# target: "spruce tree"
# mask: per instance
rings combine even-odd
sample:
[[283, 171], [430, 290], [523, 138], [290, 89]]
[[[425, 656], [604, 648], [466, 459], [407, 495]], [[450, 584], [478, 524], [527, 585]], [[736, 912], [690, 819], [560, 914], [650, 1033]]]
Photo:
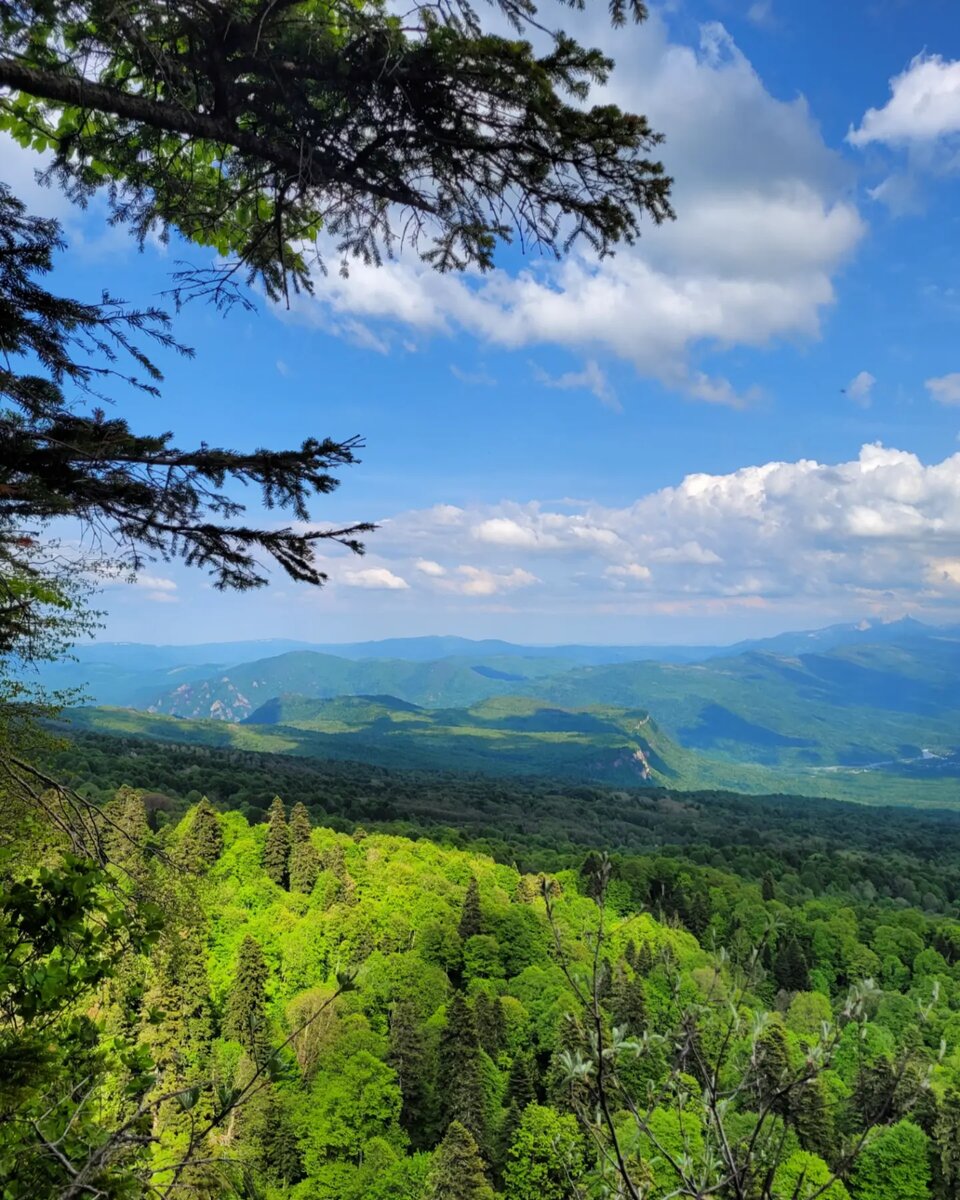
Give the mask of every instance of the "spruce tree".
[[304, 1178], [303, 1156], [285, 1104], [275, 1092], [273, 1085], [269, 1085], [270, 1098], [261, 1135], [260, 1163], [265, 1174], [274, 1182], [286, 1188]]
[[795, 937], [789, 937], [778, 951], [773, 964], [773, 974], [778, 986], [783, 990], [792, 992], [809, 990], [809, 970], [807, 961], [800, 944]]
[[[0, 523], [3, 527], [3, 579], [12, 586], [0, 588], [0, 651], [24, 651], [31, 660], [39, 648], [73, 628], [71, 640], [90, 623], [81, 613], [84, 590], [76, 585], [91, 565], [84, 559], [82, 538], [51, 555], [38, 531], [63, 515], [110, 542], [112, 565], [137, 572], [154, 559], [183, 558], [188, 565], [208, 569], [220, 589], [243, 590], [268, 583], [265, 561], [273, 560], [290, 578], [320, 586], [327, 580], [317, 553], [319, 541], [329, 538], [360, 552], [356, 535], [373, 529], [369, 524], [331, 529], [250, 526], [232, 483], [253, 484], [268, 508], [285, 510], [307, 523], [312, 498], [328, 494], [338, 483], [328, 470], [356, 462], [356, 439], [344, 444], [310, 437], [297, 449], [235, 451], [206, 443], [180, 448], [170, 432], [135, 431], [125, 418], [105, 410], [103, 390], [111, 376], [156, 400], [163, 374], [147, 353], [149, 346], [189, 354], [172, 336], [169, 316], [157, 308], [133, 309], [102, 290], [99, 304], [53, 294], [42, 285], [64, 243], [57, 222], [31, 216], [4, 183], [0, 185], [0, 344], [3, 348], [0, 415]], [[8, 6], [0, 6], [0, 56], [11, 52]], [[167, 152], [160, 150], [152, 165], [167, 174]], [[133, 156], [148, 170], [152, 159], [139, 146]], [[15, 19], [24, 31], [36, 22], [22, 14]], [[10, 93], [0, 85], [0, 110], [10, 101]], [[67, 34], [62, 24], [55, 41]], [[200, 183], [195, 199], [208, 188]]]
[[147, 868], [148, 850], [151, 835], [142, 793], [132, 788], [122, 787], [118, 791], [114, 799], [105, 809], [107, 828], [105, 843], [109, 860], [137, 879], [141, 880]]
[[525, 1107], [536, 1099], [536, 1072], [532, 1055], [526, 1052], [515, 1054], [509, 1073], [507, 1092], [507, 1104], [515, 1104], [521, 1113]]
[[644, 940], [637, 951], [636, 956], [636, 970], [639, 975], [645, 976], [649, 974], [653, 968], [655, 963], [655, 958], [653, 948], [649, 941]]
[[764, 902], [768, 902], [776, 899], [776, 885], [771, 871], [765, 871], [761, 880], [761, 894]]
[[312, 843], [311, 836], [312, 827], [308, 812], [302, 802], [296, 802], [291, 811], [289, 825], [291, 845], [288, 864], [289, 888], [291, 892], [299, 892], [309, 895], [315, 886], [321, 867], [319, 854]]
[[[240, 4], [235, 0], [137, 5], [135, 21], [90, 0], [63, 5], [21, 0], [0, 6], [0, 82], [6, 117], [16, 141], [51, 153], [56, 178], [72, 197], [83, 201], [105, 184], [113, 221], [128, 224], [143, 242], [152, 229], [176, 232], [224, 257], [223, 274], [237, 262], [273, 298], [310, 287], [311, 245], [317, 229], [349, 230], [353, 253], [378, 264], [398, 238], [409, 236], [414, 251], [439, 270], [490, 268], [500, 243], [516, 240], [562, 257], [575, 235], [602, 256], [639, 238], [645, 217], [657, 224], [670, 217], [670, 180], [653, 155], [661, 139], [645, 118], [594, 99], [591, 89], [606, 82], [614, 64], [564, 30], [535, 41], [553, 20], [532, 4], [494, 6], [490, 25], [466, 2], [396, 24], [387, 10], [345, 7], [332, 28], [329, 7], [286, 3]], [[646, 6], [617, 0], [609, 8], [614, 26], [646, 19]], [[373, 152], [358, 152], [376, 129]], [[390, 74], [403, 61], [403, 86]]]
[[630, 1035], [637, 1036], [643, 1033], [647, 1024], [647, 1015], [645, 995], [642, 982], [639, 978], [629, 978], [622, 964], [618, 964], [614, 972], [609, 1004], [611, 1016], [614, 1025], [626, 1029]]
[[589, 1057], [589, 1051], [584, 1031], [572, 1015], [567, 1014], [560, 1020], [556, 1046], [552, 1053], [545, 1079], [547, 1098], [550, 1105], [562, 1112], [576, 1112], [579, 1105], [589, 1100], [589, 1086], [583, 1081], [569, 1078], [568, 1059], [576, 1056]]
[[940, 1194], [946, 1197], [960, 1196], [960, 1092], [951, 1086], [937, 1103], [937, 1112], [933, 1130], [935, 1174]]
[[475, 877], [472, 877], [468, 885], [458, 929], [459, 935], [464, 942], [472, 936], [481, 934], [483, 930], [478, 884]]
[[755, 1084], [758, 1106], [763, 1107], [770, 1106], [776, 1114], [785, 1115], [789, 1108], [791, 1097], [788, 1090], [791, 1079], [789, 1052], [786, 1034], [782, 1021], [775, 1019], [765, 1028], [757, 1039], [754, 1049]]
[[[164, 931], [150, 958], [150, 982], [144, 1000], [144, 1011], [163, 1014], [161, 1020], [145, 1025], [144, 1041], [150, 1048], [157, 1071], [157, 1093], [168, 1097], [159, 1105], [155, 1129], [166, 1140], [183, 1145], [198, 1124], [202, 1125], [213, 1113], [213, 1098], [209, 1080], [213, 1025], [207, 973], [207, 949], [202, 911], [196, 897], [188, 891], [174, 891], [163, 897], [167, 920]], [[200, 1165], [185, 1172], [180, 1181], [184, 1187], [204, 1184], [210, 1171]], [[197, 1147], [195, 1152], [203, 1155], [203, 1147]]]
[[301, 843], [310, 842], [312, 829], [312, 824], [307, 810], [303, 802], [297, 802], [291, 810], [289, 824], [290, 839], [292, 848]]
[[188, 863], [196, 869], [211, 867], [219, 858], [223, 849], [223, 835], [218, 816], [207, 798], [203, 797], [196, 807], [192, 821], [185, 835], [184, 848]]
[[463, 996], [457, 991], [448, 1006], [445, 1025], [441, 1035], [439, 1051], [439, 1076], [440, 1094], [445, 1122], [459, 1122], [468, 1129], [481, 1147], [486, 1144], [485, 1098], [480, 1070], [480, 1048], [472, 1013]]
[[279, 797], [275, 795], [269, 810], [269, 827], [263, 855], [263, 867], [270, 878], [281, 887], [287, 887], [289, 876], [290, 832], [287, 824], [284, 804]]
[[315, 847], [309, 842], [299, 842], [292, 847], [289, 860], [289, 891], [308, 895], [312, 893], [320, 872], [320, 857]]
[[269, 977], [269, 969], [259, 943], [248, 934], [241, 944], [233, 986], [227, 999], [224, 1021], [224, 1036], [239, 1042], [257, 1066], [262, 1066], [269, 1053], [269, 1041], [266, 1019], [266, 982]]
[[423, 1141], [425, 1129], [429, 1124], [429, 1108], [428, 1067], [425, 1044], [413, 1004], [408, 1000], [400, 1000], [395, 1005], [390, 1017], [388, 1063], [395, 1070], [402, 1097], [401, 1122], [415, 1144]]
[[478, 1038], [481, 1046], [492, 1059], [496, 1058], [506, 1041], [506, 1018], [502, 1002], [499, 996], [491, 997], [485, 992], [479, 992], [474, 1002], [474, 1020]]
[[864, 1128], [889, 1119], [892, 1115], [894, 1098], [898, 1085], [897, 1074], [891, 1062], [886, 1057], [880, 1057], [871, 1062], [866, 1063], [860, 1068], [854, 1090], [854, 1102], [860, 1114]]
[[485, 1175], [485, 1166], [476, 1141], [467, 1128], [458, 1121], [453, 1121], [436, 1152], [432, 1169], [428, 1178], [424, 1195], [426, 1200], [494, 1200], [494, 1193]]
[[806, 1150], [819, 1156], [829, 1162], [836, 1158], [836, 1130], [829, 1097], [822, 1077], [818, 1075], [809, 1080], [791, 1094], [790, 1103], [793, 1113], [793, 1121], [802, 1146]]

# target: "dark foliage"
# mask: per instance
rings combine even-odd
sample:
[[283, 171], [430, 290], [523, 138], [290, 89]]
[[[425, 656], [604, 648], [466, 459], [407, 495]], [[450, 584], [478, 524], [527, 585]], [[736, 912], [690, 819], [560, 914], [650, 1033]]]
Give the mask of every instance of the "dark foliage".
[[[540, 53], [524, 38], [484, 32], [475, 9], [461, 1], [407, 12], [401, 20], [376, 4], [261, 3], [257, 0], [142, 0], [119, 11], [105, 0], [16, 0], [0, 7], [0, 82], [4, 123], [22, 143], [55, 151], [53, 174], [79, 201], [109, 182], [115, 215], [139, 233], [173, 228], [235, 262], [212, 281], [220, 296], [238, 266], [262, 278], [272, 295], [309, 283], [310, 261], [298, 247], [315, 240], [322, 226], [339, 252], [377, 261], [403, 237], [440, 269], [491, 265], [497, 242], [516, 235], [524, 245], [559, 254], [580, 236], [602, 253], [637, 236], [643, 214], [658, 222], [670, 216], [669, 181], [650, 153], [661, 140], [643, 117], [585, 103], [591, 86], [605, 82], [613, 65], [600, 51], [583, 48], [561, 31], [550, 35], [530, 0], [498, 0], [516, 35], [534, 34], [547, 44]], [[646, 16], [641, 0], [612, 0], [614, 21]]]

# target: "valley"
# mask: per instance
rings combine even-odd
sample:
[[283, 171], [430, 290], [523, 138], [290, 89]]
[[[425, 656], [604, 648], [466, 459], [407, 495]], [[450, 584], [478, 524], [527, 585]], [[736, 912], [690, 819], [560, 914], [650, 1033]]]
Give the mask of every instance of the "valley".
[[[960, 632], [907, 621], [865, 628], [853, 626], [782, 636], [765, 644], [716, 649], [701, 661], [678, 661], [677, 648], [665, 647], [667, 658], [611, 661], [630, 654], [626, 648], [479, 646], [470, 654], [463, 639], [415, 639], [388, 643], [394, 658], [376, 657], [382, 646], [350, 647], [353, 658], [302, 648], [243, 662], [261, 646], [201, 647], [191, 654], [181, 648], [105, 647], [102, 671], [109, 673], [120, 659], [125, 665], [106, 693], [126, 704], [70, 710], [74, 728], [195, 744], [225, 746], [414, 769], [472, 771], [691, 790], [717, 788], [756, 794], [818, 795], [859, 801], [935, 807], [960, 805]], [[161, 671], [164, 683], [155, 690], [124, 683], [142, 658], [144, 672]], [[95, 662], [86, 661], [92, 698], [103, 700]], [[241, 658], [211, 675], [203, 657]], [[429, 658], [439, 648], [456, 648], [454, 656]]]

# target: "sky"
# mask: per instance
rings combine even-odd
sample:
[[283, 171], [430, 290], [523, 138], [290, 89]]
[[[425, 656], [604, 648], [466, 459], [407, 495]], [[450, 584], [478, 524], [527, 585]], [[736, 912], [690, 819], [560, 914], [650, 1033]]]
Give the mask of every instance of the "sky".
[[[117, 406], [140, 430], [173, 430], [179, 444], [288, 447], [311, 435], [365, 438], [361, 464], [344, 473], [339, 491], [316, 506], [316, 524], [376, 520], [365, 557], [330, 554], [328, 586], [318, 592], [275, 576], [270, 588], [236, 597], [215, 592], [202, 574], [174, 563], [153, 562], [133, 585], [117, 580], [103, 592], [104, 638], [168, 643], [288, 636], [326, 642], [436, 633], [537, 642], [719, 642], [863, 617], [960, 620], [960, 27], [952, 0], [671, 0], [640, 27], [611, 31], [602, 4], [550, 15], [618, 63], [603, 98], [645, 114], [666, 139], [660, 154], [674, 182], [675, 220], [600, 263], [578, 248], [561, 264], [506, 249], [488, 275], [437, 275], [409, 254], [383, 265], [317, 274], [314, 296], [224, 316], [197, 302], [177, 316], [175, 334], [198, 351], [192, 362], [165, 357], [162, 401], [120, 398]], [[34, 157], [5, 141], [0, 147], [6, 181], [37, 211], [60, 217], [71, 247], [55, 270], [54, 285], [66, 293], [94, 299], [104, 288], [134, 303], [155, 303], [181, 260], [204, 263], [204, 252], [184, 244], [138, 249], [97, 203], [83, 213], [33, 180]]]

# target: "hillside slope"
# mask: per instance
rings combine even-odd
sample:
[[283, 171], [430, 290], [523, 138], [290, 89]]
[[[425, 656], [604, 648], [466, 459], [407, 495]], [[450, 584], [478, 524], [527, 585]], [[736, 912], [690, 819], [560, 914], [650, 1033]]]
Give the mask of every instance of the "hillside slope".
[[863, 766], [890, 759], [920, 757], [925, 749], [943, 752], [954, 750], [960, 737], [960, 638], [923, 639], [912, 646], [872, 644], [792, 657], [755, 652], [693, 664], [638, 663], [580, 668], [527, 687], [540, 697], [558, 704], [598, 704], [627, 707], [643, 704], [653, 712], [666, 732], [686, 746], [725, 758], [795, 768], [818, 766]]
[[[664, 786], [680, 790], [719, 789], [745, 793], [824, 797], [868, 803], [952, 808], [960, 806], [960, 785], [955, 774], [926, 772], [918, 779], [909, 772], [853, 769], [788, 769], [715, 758], [677, 744], [643, 711], [597, 706], [587, 709], [566, 708], [525, 697], [498, 697], [467, 709], [427, 710], [387, 697], [343, 697], [328, 701], [285, 696], [269, 702], [254, 720], [242, 723], [180, 719], [122, 709], [80, 709], [67, 714], [68, 729], [183, 744], [353, 762], [396, 769], [442, 771], [604, 783], [633, 788]], [[258, 723], [268, 717], [280, 717], [280, 723]]]
[[297, 651], [240, 665], [206, 680], [186, 682], [154, 698], [145, 708], [158, 714], [199, 719], [243, 720], [270, 698], [290, 693], [316, 699], [353, 694], [387, 694], [412, 703], [437, 707], [470, 704], [487, 697], [523, 687], [537, 679], [570, 669], [569, 662], [548, 658], [527, 659], [495, 656], [464, 658], [451, 657], [428, 662], [396, 660], [351, 660], [312, 651]]
[[[842, 644], [826, 651], [791, 656], [754, 650], [695, 663], [647, 661], [578, 666], [560, 658], [496, 656], [454, 657], [430, 661], [348, 659], [302, 650], [233, 667], [204, 680], [189, 677], [140, 706], [160, 715], [240, 722], [283, 695], [325, 700], [348, 695], [385, 695], [429, 709], [466, 708], [499, 695], [523, 696], [560, 709], [596, 707], [649, 711], [673, 742], [721, 761], [791, 771], [928, 762], [930, 753], [949, 765], [960, 741], [960, 638], [945, 631], [934, 636], [921, 625], [922, 634], [901, 623], [898, 637], [888, 630], [885, 641]], [[289, 724], [274, 708], [270, 720], [261, 712], [257, 723]], [[748, 786], [742, 772], [734, 786]], [[925, 779], [930, 770], [912, 772]]]

